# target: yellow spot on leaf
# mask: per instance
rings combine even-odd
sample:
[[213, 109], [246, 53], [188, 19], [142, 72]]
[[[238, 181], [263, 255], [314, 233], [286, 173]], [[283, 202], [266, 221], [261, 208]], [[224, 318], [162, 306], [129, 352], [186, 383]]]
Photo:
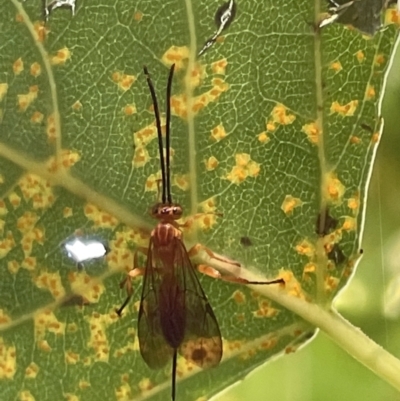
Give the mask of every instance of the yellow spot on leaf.
[[380, 138], [380, 134], [381, 133], [377, 132], [373, 134], [371, 138], [371, 142], [375, 144], [379, 142]]
[[367, 87], [365, 96], [367, 100], [371, 100], [374, 99], [376, 94], [375, 91], [374, 87], [370, 85], [367, 86]]
[[260, 169], [260, 164], [252, 160], [251, 159], [249, 154], [243, 153], [239, 153], [235, 155], [236, 165], [232, 169], [226, 176], [225, 178], [233, 183], [238, 184], [242, 183], [246, 178], [251, 177], [255, 177], [259, 175]]
[[174, 175], [172, 180], [173, 184], [179, 188], [183, 191], [187, 191], [188, 190], [190, 186], [190, 182], [189, 175], [187, 174], [184, 174], [180, 175]]
[[70, 333], [76, 333], [78, 330], [78, 325], [75, 323], [71, 323], [67, 324], [67, 332]]
[[80, 380], [78, 385], [81, 390], [83, 390], [88, 388], [92, 385], [90, 383], [84, 380]]
[[332, 292], [336, 290], [339, 284], [339, 278], [331, 276], [327, 276], [325, 280], [325, 290], [328, 292]]
[[10, 260], [12, 261], [8, 261], [7, 266], [8, 269], [11, 274], [16, 274], [18, 271], [20, 267], [20, 263], [19, 262], [15, 260]]
[[77, 102], [76, 100], [72, 106], [72, 109], [76, 111], [80, 111], [82, 108], [82, 104], [78, 99]]
[[72, 208], [68, 207], [65, 207], [63, 210], [63, 217], [66, 218], [71, 217], [73, 215], [73, 211]]
[[350, 143], [353, 144], [360, 144], [362, 141], [360, 137], [355, 136], [351, 136], [350, 139]]
[[57, 130], [56, 132], [55, 119], [54, 114], [50, 114], [47, 119], [47, 125], [46, 130], [47, 136], [50, 142], [54, 142], [56, 138]]
[[22, 58], [18, 58], [13, 64], [13, 71], [15, 75], [19, 75], [24, 69], [24, 64], [22, 60]]
[[336, 101], [332, 103], [330, 110], [331, 114], [337, 113], [343, 116], [350, 117], [348, 116], [353, 116], [357, 108], [358, 104], [358, 100], [354, 100], [344, 105], [341, 105], [337, 102]]
[[8, 199], [11, 204], [15, 210], [17, 208], [20, 206], [21, 200], [20, 196], [14, 192], [13, 192], [9, 194]]
[[154, 386], [155, 385], [151, 382], [150, 378], [143, 378], [143, 379], [139, 381], [138, 386], [141, 392], [143, 392], [151, 390]]
[[3, 236], [0, 240], [0, 259], [5, 257], [9, 252], [11, 250], [15, 247], [15, 243], [14, 238], [12, 232], [8, 231], [5, 237]]
[[118, 84], [119, 88], [124, 91], [126, 91], [130, 89], [132, 85], [136, 80], [136, 77], [132, 75], [124, 74], [123, 74]]
[[[6, 314], [3, 309], [0, 309], [0, 325], [2, 325], [11, 322], [11, 317]], [[0, 357], [1, 359], [1, 355], [0, 353]]]
[[365, 55], [363, 51], [359, 50], [355, 55], [359, 63], [363, 62], [365, 59]]
[[[199, 112], [209, 104], [216, 101], [222, 93], [227, 91], [229, 89], [229, 85], [221, 78], [212, 78], [212, 88], [208, 91], [196, 96], [192, 100], [192, 111], [195, 115]], [[187, 103], [187, 98], [185, 94], [180, 94], [172, 96], [171, 101], [171, 112], [175, 115], [181, 117], [182, 119], [186, 119], [188, 114]]]
[[57, 335], [65, 335], [65, 323], [59, 321], [51, 310], [40, 310], [34, 314], [34, 320], [35, 340], [38, 342], [44, 339], [47, 331]]
[[306, 300], [307, 298], [302, 289], [301, 285], [295, 277], [292, 271], [290, 270], [280, 269], [279, 273], [278, 278], [282, 278], [285, 282], [285, 289], [288, 294], [295, 297]]
[[84, 296], [91, 304], [99, 302], [101, 296], [105, 289], [103, 284], [97, 280], [91, 277], [84, 272], [79, 272], [75, 271], [69, 273], [68, 277], [72, 291], [76, 294]]
[[211, 132], [211, 138], [218, 142], [223, 139], [227, 136], [225, 129], [222, 124], [219, 124], [219, 125], [212, 129]]
[[184, 68], [185, 64], [185, 60], [187, 60], [189, 56], [189, 48], [186, 46], [179, 47], [177, 46], [171, 46], [163, 55], [161, 59], [164, 64], [168, 66], [170, 66], [175, 63], [175, 68], [178, 70]]
[[32, 115], [30, 120], [32, 123], [39, 124], [43, 121], [44, 115], [38, 111], [35, 111]]
[[342, 66], [340, 62], [338, 61], [336, 61], [331, 63], [329, 68], [334, 70], [336, 72], [340, 72], [342, 70]]
[[87, 344], [88, 347], [93, 349], [94, 355], [95, 360], [99, 361], [108, 362], [110, 349], [107, 336], [107, 327], [114, 322], [113, 318], [108, 314], [102, 315], [94, 311], [91, 316], [86, 316], [90, 329], [90, 338]]
[[145, 185], [145, 192], [158, 192], [160, 187], [161, 181], [161, 174], [159, 173], [155, 174], [151, 174], [147, 179]]
[[257, 137], [260, 142], [265, 144], [269, 142], [270, 141], [270, 137], [268, 137], [267, 132], [264, 131], [257, 135], [259, 136]]
[[6, 83], [0, 83], [0, 102], [2, 101], [8, 90], [8, 84]]
[[143, 13], [139, 11], [136, 11], [134, 14], [134, 20], [138, 22], [142, 21], [143, 15]]
[[54, 203], [55, 199], [55, 195], [52, 187], [49, 181], [37, 175], [31, 173], [27, 173], [22, 177], [18, 183], [22, 192], [24, 196], [25, 200], [31, 200], [33, 205], [33, 209], [42, 209], [49, 208]]
[[39, 371], [40, 370], [38, 365], [36, 363], [32, 362], [31, 362], [27, 368], [25, 370], [25, 377], [31, 379], [37, 378], [36, 377]]
[[214, 74], [225, 75], [226, 71], [226, 68], [228, 63], [226, 58], [224, 58], [212, 63], [211, 66], [212, 71]]
[[385, 15], [385, 25], [396, 24], [396, 25], [400, 25], [400, 14], [398, 10], [396, 9], [390, 8], [386, 10]]
[[348, 209], [349, 207], [352, 211], [354, 215], [357, 215], [359, 211], [360, 204], [360, 200], [359, 193], [355, 193], [352, 197], [348, 199], [347, 203]]
[[296, 118], [296, 116], [290, 113], [286, 107], [282, 104], [278, 103], [273, 109], [271, 113], [272, 120], [276, 123], [283, 125], [288, 125], [293, 123]]
[[315, 255], [315, 248], [314, 246], [309, 240], [305, 239], [303, 240], [295, 246], [295, 250], [301, 255], [304, 255], [310, 258], [313, 258]]
[[[133, 139], [135, 146], [134, 154], [132, 162], [132, 165], [137, 168], [145, 166], [150, 159], [150, 157], [146, 147], [153, 139], [157, 138], [157, 130], [154, 123], [145, 127], [138, 131], [133, 134]], [[161, 124], [163, 131], [165, 128], [165, 119], [161, 118]]]
[[123, 110], [124, 110], [124, 114], [127, 116], [130, 116], [136, 113], [137, 111], [135, 105], [131, 104], [129, 104], [125, 106]]
[[[71, 167], [75, 164], [80, 160], [80, 154], [75, 151], [70, 150], [66, 149], [62, 149], [61, 154], [60, 160], [62, 168], [67, 169]], [[48, 170], [51, 172], [55, 172], [58, 170], [59, 166], [57, 166], [56, 161], [53, 156], [48, 162]]]
[[16, 22], [23, 22], [24, 20], [22, 15], [18, 13], [17, 12], [15, 19]]
[[[0, 199], [0, 216], [3, 216], [7, 214], [8, 212], [8, 210], [4, 201]], [[4, 182], [3, 180], [2, 184]]]
[[282, 203], [281, 208], [286, 215], [291, 215], [293, 212], [294, 208], [301, 206], [304, 203], [298, 198], [296, 198], [291, 195], [286, 195], [284, 200]]
[[302, 279], [305, 281], [307, 281], [310, 279], [309, 275], [316, 272], [316, 265], [313, 263], [308, 263], [304, 266]]
[[30, 74], [35, 77], [38, 77], [41, 73], [41, 65], [39, 63], [35, 62], [31, 64], [30, 69]]
[[63, 167], [67, 169], [71, 167], [77, 163], [80, 159], [80, 155], [78, 152], [66, 149], [63, 149], [61, 156], [61, 159]]
[[200, 209], [205, 213], [214, 212], [216, 211], [217, 205], [216, 199], [215, 197], [211, 197], [207, 199], [199, 204]]
[[66, 47], [63, 48], [57, 51], [56, 55], [50, 57], [50, 63], [53, 65], [62, 65], [66, 63], [66, 61], [70, 59], [71, 58], [71, 54], [70, 50]]
[[139, 168], [145, 166], [150, 159], [149, 153], [148, 152], [146, 148], [142, 147], [136, 147], [134, 153], [132, 164], [134, 167]]
[[346, 215], [345, 220], [342, 226], [342, 229], [348, 231], [354, 231], [356, 228], [356, 219], [352, 217], [347, 216]]
[[117, 387], [115, 390], [116, 399], [119, 401], [127, 401], [132, 400], [131, 393], [131, 389], [128, 383], [124, 382], [121, 386]]
[[244, 304], [246, 302], [246, 298], [245, 294], [241, 291], [240, 290], [235, 290], [232, 296], [232, 299], [238, 304]]
[[[36, 258], [31, 256], [26, 256], [28, 257], [25, 257], [21, 264], [21, 267], [24, 268], [29, 271], [34, 271], [36, 268]], [[32, 249], [31, 245], [30, 248], [28, 252], [27, 253], [25, 247], [24, 250], [25, 254], [30, 253]], [[25, 236], [24, 239], [25, 241]]]
[[24, 112], [31, 105], [33, 101], [37, 99], [38, 94], [39, 90], [37, 85], [34, 85], [29, 87], [29, 91], [25, 94], [21, 94], [17, 95], [19, 110], [19, 111]]
[[101, 210], [94, 204], [87, 203], [84, 208], [84, 212], [86, 217], [90, 220], [94, 222], [97, 227], [111, 228], [115, 227], [118, 223], [118, 221], [115, 217], [108, 213]]
[[254, 317], [259, 318], [270, 318], [276, 316], [279, 312], [279, 310], [271, 306], [271, 302], [265, 299], [261, 299], [258, 306], [259, 306], [258, 310], [252, 312]]
[[206, 160], [205, 161], [206, 170], [208, 171], [212, 171], [216, 169], [219, 163], [219, 162], [213, 155]]
[[46, 340], [39, 340], [37, 343], [38, 348], [42, 351], [46, 352], [50, 352], [52, 349]]
[[275, 337], [271, 337], [273, 338], [270, 338], [261, 342], [260, 348], [263, 350], [269, 350], [273, 348], [277, 345], [278, 341], [279, 340]]
[[306, 134], [309, 141], [314, 144], [318, 144], [320, 135], [321, 135], [321, 131], [316, 122], [311, 122], [313, 123], [306, 124], [302, 126], [302, 131]]
[[380, 66], [385, 63], [386, 59], [384, 55], [382, 54], [377, 54], [374, 58], [374, 63], [376, 66]]
[[[16, 372], [16, 350], [15, 346], [11, 345], [7, 346], [2, 337], [0, 337], [0, 379], [12, 379]], [[4, 384], [1, 385], [4, 386]]]
[[66, 400], [67, 401], [80, 401], [80, 399], [77, 395], [70, 393], [64, 393], [63, 395]]
[[[155, 124], [153, 123], [134, 133], [133, 136], [135, 147], [140, 147], [145, 146], [150, 143], [153, 139], [157, 138], [157, 130]], [[161, 118], [161, 127], [163, 131], [165, 128], [165, 119]]]
[[80, 359], [79, 354], [75, 353], [71, 351], [66, 351], [65, 354], [65, 362], [68, 364], [75, 364], [80, 361], [78, 360]]
[[48, 290], [56, 300], [65, 297], [65, 290], [62, 284], [61, 279], [59, 272], [52, 273], [48, 272], [43, 272], [37, 276], [33, 280], [37, 287], [41, 289]]
[[24, 390], [19, 392], [19, 400], [22, 401], [36, 401], [36, 400], [32, 394], [28, 390]]
[[203, 80], [205, 76], [205, 67], [198, 63], [195, 63], [194, 67], [189, 76], [189, 82], [186, 82], [188, 86], [193, 89], [198, 87], [201, 83]]
[[330, 203], [338, 205], [341, 204], [343, 195], [345, 191], [345, 187], [344, 186], [339, 179], [338, 179], [336, 174], [332, 172], [331, 172], [329, 173], [328, 173], [325, 179], [325, 195], [327, 199], [328, 199]]
[[277, 127], [275, 123], [272, 121], [268, 121], [266, 124], [266, 130], [269, 132], [273, 132], [275, 131]]
[[39, 42], [43, 43], [49, 31], [44, 21], [38, 21], [34, 23], [35, 39]]

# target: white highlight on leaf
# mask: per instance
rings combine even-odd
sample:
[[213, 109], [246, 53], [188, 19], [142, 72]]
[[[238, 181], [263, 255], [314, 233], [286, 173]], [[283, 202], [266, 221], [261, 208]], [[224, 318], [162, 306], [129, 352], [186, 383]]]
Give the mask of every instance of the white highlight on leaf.
[[80, 263], [89, 260], [102, 257], [107, 253], [107, 249], [102, 242], [94, 240], [88, 240], [86, 241], [79, 238], [75, 238], [71, 241], [64, 244], [65, 248], [69, 257], [73, 259], [75, 262]]

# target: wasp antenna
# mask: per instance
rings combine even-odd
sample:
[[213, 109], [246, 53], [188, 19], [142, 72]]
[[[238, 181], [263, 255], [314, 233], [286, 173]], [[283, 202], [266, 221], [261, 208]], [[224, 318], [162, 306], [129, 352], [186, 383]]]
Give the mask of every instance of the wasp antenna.
[[151, 80], [150, 75], [146, 66], [143, 67], [143, 68], [151, 95], [153, 103], [154, 113], [156, 121], [157, 132], [158, 136], [158, 141], [160, 158], [162, 181], [162, 202], [166, 204], [166, 190], [167, 186], [166, 171], [163, 148], [162, 133], [160, 115], [157, 99], [155, 91], [154, 86]]
[[176, 376], [177, 358], [177, 349], [174, 349], [172, 364], [172, 376], [171, 395], [171, 400], [174, 401], [175, 401], [176, 387]]
[[170, 131], [171, 109], [171, 93], [173, 76], [174, 72], [175, 64], [172, 64], [168, 77], [166, 99], [166, 183], [167, 199], [169, 204], [172, 204], [171, 188], [170, 171]]

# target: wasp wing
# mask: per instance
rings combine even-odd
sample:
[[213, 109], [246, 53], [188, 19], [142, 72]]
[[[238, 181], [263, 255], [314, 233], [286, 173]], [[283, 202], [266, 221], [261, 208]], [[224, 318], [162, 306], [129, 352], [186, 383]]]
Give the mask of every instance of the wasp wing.
[[149, 367], [153, 369], [159, 369], [165, 366], [173, 355], [173, 349], [166, 341], [162, 330], [160, 316], [160, 293], [159, 289], [162, 283], [163, 277], [163, 266], [159, 264], [158, 258], [154, 257], [156, 254], [153, 240], [151, 237], [148, 250], [146, 268], [144, 274], [143, 284], [138, 319], [138, 334], [140, 350], [142, 357]]
[[179, 349], [179, 353], [186, 359], [202, 368], [208, 368], [218, 365], [222, 357], [222, 342], [221, 335], [217, 320], [199, 281], [195, 270], [191, 262], [182, 240], [176, 239], [176, 245], [175, 266], [181, 267], [175, 271], [182, 275], [182, 279], [185, 297], [186, 322], [184, 339]]

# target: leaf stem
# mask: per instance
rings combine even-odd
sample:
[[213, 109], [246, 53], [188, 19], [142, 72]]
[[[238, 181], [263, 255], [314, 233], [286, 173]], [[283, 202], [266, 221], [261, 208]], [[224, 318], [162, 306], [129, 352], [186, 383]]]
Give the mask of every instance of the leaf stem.
[[253, 290], [258, 292], [283, 306], [301, 317], [308, 322], [325, 332], [332, 340], [353, 357], [373, 372], [379, 377], [400, 391], [400, 360], [395, 357], [370, 338], [358, 328], [353, 325], [334, 310], [325, 310], [321, 306], [306, 301], [290, 295], [283, 289], [271, 288], [274, 286], [249, 286]]

